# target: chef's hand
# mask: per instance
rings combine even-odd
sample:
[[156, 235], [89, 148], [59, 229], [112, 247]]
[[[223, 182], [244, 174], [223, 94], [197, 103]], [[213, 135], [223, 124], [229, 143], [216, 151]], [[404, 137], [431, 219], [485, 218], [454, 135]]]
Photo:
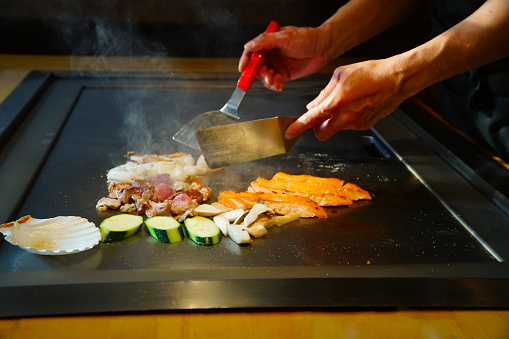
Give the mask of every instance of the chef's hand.
[[321, 32], [320, 28], [300, 27], [287, 26], [281, 28], [280, 32], [268, 33], [263, 33], [245, 44], [243, 53], [239, 62], [239, 71], [242, 72], [246, 66], [252, 53], [258, 51], [265, 49], [271, 50], [265, 60], [264, 65], [257, 76], [263, 84], [269, 89], [279, 91], [283, 89], [283, 82], [296, 79], [313, 73], [317, 71], [330, 61], [325, 54], [326, 48], [325, 35]]
[[289, 139], [296, 137], [306, 130], [314, 128], [316, 137], [320, 140], [326, 140], [338, 131], [345, 129], [358, 130], [367, 129], [373, 126], [377, 121], [393, 112], [399, 104], [413, 93], [406, 95], [402, 92], [403, 82], [397, 66], [392, 60], [372, 60], [344, 66], [337, 68], [328, 84], [313, 101], [305, 107], [309, 110], [287, 129], [285, 137]]

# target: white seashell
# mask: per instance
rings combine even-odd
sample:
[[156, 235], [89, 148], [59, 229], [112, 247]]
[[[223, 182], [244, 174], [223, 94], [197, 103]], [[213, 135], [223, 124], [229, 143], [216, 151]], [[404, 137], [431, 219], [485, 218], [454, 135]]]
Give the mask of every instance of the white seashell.
[[80, 252], [90, 249], [97, 245], [100, 239], [100, 232], [94, 223], [90, 222], [86, 219], [74, 216], [63, 216], [47, 219], [38, 219], [27, 216], [13, 223], [13, 226], [0, 229], [8, 242], [32, 253], [43, 255], [62, 255]]

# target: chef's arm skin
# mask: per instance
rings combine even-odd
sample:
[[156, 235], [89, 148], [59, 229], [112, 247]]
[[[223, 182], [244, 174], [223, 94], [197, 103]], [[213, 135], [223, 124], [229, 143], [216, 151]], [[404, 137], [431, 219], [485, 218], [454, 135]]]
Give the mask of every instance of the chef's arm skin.
[[274, 90], [282, 90], [284, 81], [296, 79], [313, 73], [319, 70], [328, 63], [350, 49], [369, 39], [402, 19], [415, 7], [419, 0], [351, 0], [338, 9], [336, 13], [317, 28], [285, 26], [277, 33], [262, 34], [245, 44], [243, 53], [239, 62], [239, 72], [244, 69], [252, 52], [264, 49], [272, 49], [265, 62], [265, 65], [259, 73], [259, 80], [268, 88]]
[[325, 140], [342, 129], [366, 129], [372, 127], [375, 122], [393, 112], [401, 102], [431, 85], [455, 75], [484, 65], [509, 55], [509, 0], [487, 0], [480, 8], [460, 23], [431, 40], [407, 52], [382, 60], [373, 60], [340, 67], [336, 69], [329, 83], [316, 99], [307, 105], [308, 111], [287, 129], [285, 136], [289, 138], [296, 137], [304, 131], [313, 128], [318, 139]]

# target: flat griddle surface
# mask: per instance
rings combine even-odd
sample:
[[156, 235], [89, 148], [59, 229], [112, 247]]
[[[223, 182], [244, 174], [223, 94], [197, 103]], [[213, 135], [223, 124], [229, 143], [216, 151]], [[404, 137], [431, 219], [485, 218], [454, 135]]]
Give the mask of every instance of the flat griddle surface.
[[[226, 168], [203, 178], [203, 182], [213, 188], [212, 203], [221, 190], [245, 191], [251, 181], [259, 177], [269, 178], [278, 171], [339, 178], [356, 184], [372, 193], [373, 200], [357, 202], [350, 206], [326, 208], [329, 219], [305, 219], [280, 227], [273, 227], [265, 237], [256, 239], [249, 245], [238, 245], [228, 238], [211, 247], [197, 245], [189, 239], [173, 244], [160, 243], [151, 237], [145, 229], [124, 241], [99, 245], [88, 251], [72, 255], [55, 257], [31, 254], [5, 242], [0, 243], [0, 271], [7, 286], [22, 278], [21, 286], [47, 288], [56, 285], [60, 289], [73, 284], [121, 284], [125, 290], [128, 285], [146, 281], [151, 283], [205, 281], [227, 282], [232, 279], [244, 279], [261, 287], [266, 280], [283, 279], [299, 280], [371, 276], [382, 277], [432, 278], [434, 268], [466, 264], [495, 264], [496, 260], [423, 183], [388, 149], [389, 157], [384, 157], [365, 146], [365, 139], [378, 137], [371, 131], [360, 132], [344, 131], [321, 143], [308, 130], [299, 140], [290, 153]], [[95, 210], [96, 201], [107, 194], [106, 171], [125, 162], [126, 151], [157, 153], [185, 152], [199, 155], [171, 140], [171, 136], [187, 121], [196, 115], [222, 106], [232, 90], [232, 80], [149, 79], [89, 79], [71, 106], [69, 113], [44, 162], [16, 213], [16, 218], [29, 214], [38, 218], [47, 218], [59, 215], [78, 215], [99, 225], [101, 221], [117, 212]], [[244, 120], [282, 115], [298, 115], [324, 84], [320, 81], [310, 80], [280, 93], [273, 93], [256, 86], [248, 92], [241, 106], [240, 114]], [[142, 304], [119, 307], [119, 312], [152, 307]], [[194, 308], [180, 302], [154, 308]], [[225, 304], [212, 302], [204, 307], [238, 307], [235, 303]], [[246, 302], [246, 306], [275, 306], [268, 302]], [[313, 304], [296, 296], [295, 305]], [[98, 312], [98, 305], [90, 311]]]

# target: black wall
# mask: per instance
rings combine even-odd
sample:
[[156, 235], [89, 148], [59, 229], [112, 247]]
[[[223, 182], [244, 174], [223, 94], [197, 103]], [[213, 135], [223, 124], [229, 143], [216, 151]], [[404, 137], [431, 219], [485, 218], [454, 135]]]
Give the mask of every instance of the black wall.
[[[204, 57], [236, 57], [240, 55], [244, 43], [264, 30], [270, 20], [276, 20], [280, 25], [317, 26], [331, 15], [345, 1], [305, 0], [191, 0], [142, 1], [130, 0], [93, 1], [89, 0], [0, 0], [0, 53], [7, 54], [91, 55], [120, 56], [181, 56]], [[359, 57], [383, 57], [404, 51], [426, 40], [429, 34], [426, 6], [416, 9], [412, 16], [396, 26], [349, 52], [346, 56]]]

